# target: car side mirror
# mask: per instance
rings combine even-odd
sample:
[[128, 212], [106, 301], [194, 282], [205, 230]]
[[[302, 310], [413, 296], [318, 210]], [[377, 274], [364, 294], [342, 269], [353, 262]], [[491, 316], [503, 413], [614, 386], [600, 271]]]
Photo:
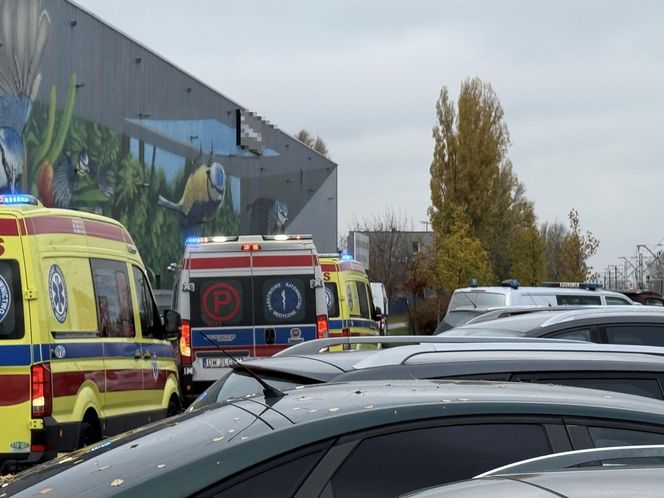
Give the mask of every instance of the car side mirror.
[[382, 318], [382, 309], [379, 307], [375, 307], [374, 309], [374, 313], [373, 320], [377, 320], [376, 321]]
[[181, 315], [176, 311], [168, 309], [164, 311], [163, 319], [164, 329], [164, 339], [172, 342], [179, 340], [181, 323]]

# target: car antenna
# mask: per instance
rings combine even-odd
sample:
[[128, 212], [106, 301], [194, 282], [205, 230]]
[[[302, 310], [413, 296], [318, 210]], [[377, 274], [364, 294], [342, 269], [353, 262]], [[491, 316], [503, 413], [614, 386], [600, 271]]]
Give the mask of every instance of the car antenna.
[[252, 377], [263, 387], [263, 394], [266, 400], [275, 401], [287, 395], [280, 390], [270, 385], [258, 376], [221, 347], [206, 334], [201, 331], [198, 332], [229, 358], [237, 365], [237, 367]]
[[474, 308], [477, 308], [477, 306], [475, 302], [467, 295], [469, 294], [465, 292], [461, 292], [462, 295], [472, 304]]

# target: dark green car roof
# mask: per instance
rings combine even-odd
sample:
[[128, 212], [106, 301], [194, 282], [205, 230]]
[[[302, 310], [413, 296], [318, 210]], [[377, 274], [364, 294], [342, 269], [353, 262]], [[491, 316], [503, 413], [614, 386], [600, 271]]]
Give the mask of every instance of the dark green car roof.
[[554, 415], [626, 420], [664, 426], [664, 403], [647, 398], [610, 392], [551, 385], [470, 381], [372, 381], [317, 385], [294, 390], [278, 400], [267, 400], [261, 397], [240, 400], [172, 418], [131, 432], [26, 471], [2, 490], [10, 496], [22, 490], [29, 497], [49, 487], [49, 496], [186, 496], [245, 468], [293, 449], [360, 430], [411, 421], [473, 415]]

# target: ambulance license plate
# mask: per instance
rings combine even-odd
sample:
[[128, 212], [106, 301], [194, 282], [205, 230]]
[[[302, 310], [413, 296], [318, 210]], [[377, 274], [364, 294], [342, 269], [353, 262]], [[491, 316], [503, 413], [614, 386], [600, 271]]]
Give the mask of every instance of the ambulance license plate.
[[230, 358], [224, 357], [214, 357], [210, 358], [202, 358], [204, 368], [227, 368], [235, 364], [235, 361], [242, 361], [242, 358], [234, 358], [234, 360]]

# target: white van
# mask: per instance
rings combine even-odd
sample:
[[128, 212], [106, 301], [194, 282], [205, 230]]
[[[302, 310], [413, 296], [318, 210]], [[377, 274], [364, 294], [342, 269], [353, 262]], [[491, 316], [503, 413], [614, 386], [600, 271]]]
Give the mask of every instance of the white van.
[[479, 307], [496, 306], [529, 305], [553, 306], [568, 305], [631, 305], [635, 303], [622, 293], [603, 289], [600, 284], [568, 282], [545, 282], [542, 286], [534, 287], [520, 286], [517, 280], [508, 280], [495, 287], [469, 287], [456, 289], [451, 298], [448, 311], [460, 306], [475, 306]]
[[388, 298], [384, 284], [381, 282], [371, 282], [370, 285], [374, 306], [377, 310], [380, 309], [379, 318], [379, 329], [380, 335], [388, 335], [388, 329], [387, 322], [389, 314], [389, 305]]
[[177, 271], [173, 295], [175, 309], [182, 314], [182, 333], [180, 341], [181, 383], [184, 395], [188, 398], [197, 395], [226, 372], [233, 359], [242, 360], [271, 356], [293, 344], [312, 339], [328, 337], [328, 318], [323, 276], [317, 252], [311, 235], [280, 235], [191, 237], [186, 240], [184, 255]]
[[471, 319], [491, 309], [503, 307], [520, 306], [564, 306], [568, 305], [579, 306], [632, 305], [637, 304], [621, 293], [603, 289], [600, 284], [590, 283], [564, 282], [545, 282], [540, 286], [534, 287], [520, 286], [517, 280], [507, 280], [502, 282], [500, 286], [486, 287], [480, 287], [474, 286], [456, 289], [453, 293], [448, 306], [447, 313], [437, 328], [438, 332], [462, 325]]

